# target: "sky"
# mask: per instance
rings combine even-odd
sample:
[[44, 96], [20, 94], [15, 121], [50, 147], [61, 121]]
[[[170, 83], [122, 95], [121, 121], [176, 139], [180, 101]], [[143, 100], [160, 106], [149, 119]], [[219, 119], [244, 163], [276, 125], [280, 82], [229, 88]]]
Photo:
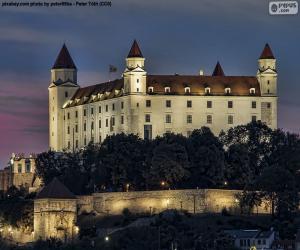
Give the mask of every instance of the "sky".
[[268, 11], [268, 0], [224, 0], [220, 1], [204, 0], [153, 0], [149, 1], [135, 0], [112, 0], [112, 7], [59, 7], [55, 8], [37, 7], [0, 7], [0, 169], [5, 166], [12, 152], [19, 153], [38, 153], [48, 149], [48, 88], [50, 81], [50, 70], [63, 43], [65, 42], [78, 69], [78, 79], [80, 87], [103, 82], [109, 79], [108, 68], [109, 64], [115, 65], [119, 70], [111, 77], [118, 78], [124, 69], [125, 60], [133, 40], [137, 39], [146, 60], [146, 71], [152, 74], [197, 74], [201, 68], [207, 74], [211, 74], [217, 61], [220, 61], [226, 75], [256, 75], [258, 58], [266, 42], [270, 44], [277, 61], [278, 75], [279, 113], [278, 126], [287, 131], [300, 133], [300, 82], [299, 78], [300, 64], [300, 14], [292, 16], [269, 16]]

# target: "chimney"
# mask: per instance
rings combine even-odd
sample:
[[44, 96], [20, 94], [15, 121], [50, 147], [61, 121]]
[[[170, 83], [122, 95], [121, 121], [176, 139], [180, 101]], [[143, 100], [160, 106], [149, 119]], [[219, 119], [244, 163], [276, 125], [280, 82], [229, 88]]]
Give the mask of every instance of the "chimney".
[[200, 76], [204, 76], [204, 70], [200, 69], [199, 74]]

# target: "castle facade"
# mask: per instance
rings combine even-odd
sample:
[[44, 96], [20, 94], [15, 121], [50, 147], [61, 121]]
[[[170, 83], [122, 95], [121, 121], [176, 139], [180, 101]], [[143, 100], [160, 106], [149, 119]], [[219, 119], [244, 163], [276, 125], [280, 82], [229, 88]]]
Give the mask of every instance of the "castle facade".
[[121, 78], [115, 80], [81, 88], [77, 81], [77, 69], [66, 46], [63, 46], [51, 70], [51, 82], [49, 88], [49, 135], [50, 149], [60, 151], [64, 149], [75, 150], [86, 146], [89, 142], [100, 143], [109, 135], [118, 133], [135, 134], [142, 138], [151, 139], [169, 132], [178, 133], [189, 136], [193, 130], [205, 126], [209, 127], [216, 134], [231, 127], [259, 120], [273, 128], [277, 128], [277, 81], [276, 60], [269, 45], [266, 44], [258, 60], [258, 70], [256, 76], [226, 76], [219, 62], [211, 75], [204, 75], [202, 71], [197, 75], [152, 75], [147, 73], [145, 65], [145, 59], [136, 41], [135, 40], [126, 59], [126, 66]]

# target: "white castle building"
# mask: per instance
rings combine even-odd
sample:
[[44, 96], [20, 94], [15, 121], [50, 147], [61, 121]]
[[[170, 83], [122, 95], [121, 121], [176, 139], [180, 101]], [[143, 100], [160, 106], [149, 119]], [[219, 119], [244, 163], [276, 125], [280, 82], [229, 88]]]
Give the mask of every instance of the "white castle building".
[[58, 151], [65, 149], [75, 150], [84, 146], [91, 142], [99, 143], [103, 141], [106, 136], [123, 132], [127, 134], [132, 133], [144, 138], [150, 139], [168, 132], [179, 133], [188, 136], [193, 130], [207, 125], [216, 134], [233, 126], [249, 123], [254, 120], [260, 120], [272, 128], [277, 128], [277, 80], [276, 61], [270, 47], [266, 44], [258, 61], [258, 70], [256, 76], [225, 76], [221, 66], [218, 62], [211, 76], [201, 73], [197, 75], [151, 75], [146, 73], [145, 59], [136, 41], [135, 40], [126, 59], [126, 67], [121, 79], [117, 79], [112, 81], [81, 88], [77, 82], [77, 69], [65, 45], [64, 44], [51, 70], [51, 83], [49, 87], [49, 123], [50, 149]]

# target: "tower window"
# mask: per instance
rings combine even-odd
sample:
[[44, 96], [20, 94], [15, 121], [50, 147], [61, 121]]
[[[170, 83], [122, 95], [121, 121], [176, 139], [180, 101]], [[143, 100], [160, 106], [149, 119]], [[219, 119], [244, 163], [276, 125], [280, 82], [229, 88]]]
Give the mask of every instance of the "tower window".
[[207, 124], [212, 124], [212, 115], [207, 115]]
[[170, 114], [166, 114], [166, 123], [171, 123], [171, 115]]
[[189, 100], [187, 102], [187, 108], [192, 108], [192, 102], [193, 101]]
[[108, 119], [106, 119], [106, 127], [108, 127]]
[[268, 80], [267, 82], [268, 86], [270, 84], [270, 80]]
[[91, 113], [93, 116], [94, 111], [93, 107], [92, 109], [91, 107]]
[[94, 122], [91, 122], [91, 130], [95, 129], [94, 128]]
[[137, 79], [137, 83], [139, 83], [139, 79]]
[[70, 113], [68, 111], [67, 116], [68, 121], [70, 118]]
[[122, 114], [121, 119], [121, 124], [124, 124], [124, 116]]
[[70, 141], [68, 141], [68, 149], [70, 149]]
[[86, 109], [84, 109], [84, 116], [86, 116]]
[[192, 123], [192, 115], [187, 115], [187, 123], [190, 124]]
[[146, 107], [151, 107], [151, 100], [146, 100]]
[[101, 106], [99, 106], [99, 113], [101, 113]]
[[233, 117], [234, 116], [230, 115], [228, 117], [228, 124], [233, 124]]
[[75, 111], [75, 117], [78, 118], [78, 111]]
[[66, 90], [65, 94], [65, 98], [69, 97], [68, 96], [68, 92]]
[[84, 131], [86, 131], [86, 123], [84, 123]]
[[78, 125], [76, 123], [75, 128], [75, 132], [78, 133]]
[[171, 107], [171, 100], [166, 100], [166, 107], [169, 108]]
[[99, 128], [101, 128], [101, 120], [99, 120]]
[[113, 112], [115, 109], [115, 104], [113, 102], [112, 107]]
[[125, 108], [124, 107], [124, 102], [122, 100], [121, 105], [121, 109]]
[[233, 108], [233, 101], [228, 101], [228, 108]]
[[150, 122], [151, 121], [151, 117], [150, 114], [146, 114], [145, 117], [145, 122]]
[[270, 90], [269, 89], [267, 90], [268, 94], [270, 94]]
[[108, 105], [106, 105], [105, 108], [106, 112], [108, 112]]
[[207, 108], [212, 108], [212, 101], [207, 101]]
[[70, 134], [70, 127], [68, 125], [67, 130], [67, 134]]
[[76, 140], [76, 145], [75, 143], [77, 149], [78, 147], [78, 140]]
[[137, 92], [139, 92], [139, 88], [137, 88]]
[[170, 87], [165, 87], [165, 93], [170, 93]]

